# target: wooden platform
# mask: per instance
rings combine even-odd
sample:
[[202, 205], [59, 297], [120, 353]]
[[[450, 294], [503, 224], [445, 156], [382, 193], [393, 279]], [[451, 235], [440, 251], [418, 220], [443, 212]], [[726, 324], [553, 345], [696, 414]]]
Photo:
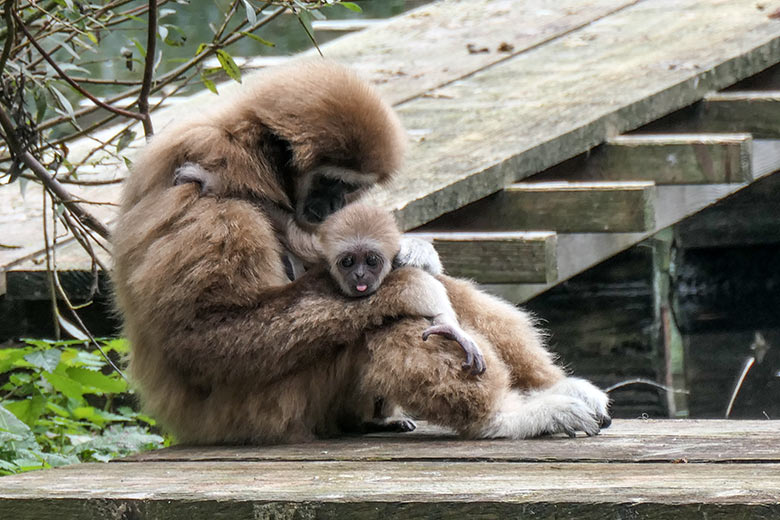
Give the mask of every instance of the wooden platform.
[[0, 518], [17, 520], [120, 519], [309, 519], [466, 518], [605, 519], [610, 518], [705, 519], [776, 518], [780, 517], [780, 423], [776, 421], [619, 420], [597, 437], [571, 439], [560, 437], [521, 441], [464, 441], [430, 427], [418, 433], [350, 438], [299, 445], [265, 447], [180, 447], [152, 452], [105, 464], [87, 464], [0, 478]]
[[[773, 9], [751, 0], [564, 0], [553, 3], [537, 0], [442, 0], [322, 46], [325, 57], [349, 64], [374, 83], [395, 106], [412, 138], [406, 166], [390, 188], [373, 194], [375, 201], [394, 211], [403, 229], [412, 229], [488, 196], [527, 201], [538, 207], [598, 208], [587, 217], [558, 210], [542, 214], [512, 211], [500, 230], [513, 236], [489, 236], [490, 230], [469, 228], [479, 235], [470, 241], [439, 237], [436, 243], [447, 244], [451, 274], [473, 277], [491, 290], [519, 303], [735, 192], [762, 176], [780, 169], [777, 141], [780, 131], [772, 122], [780, 104], [780, 95], [754, 92], [715, 92], [780, 62], [780, 21], [769, 16]], [[31, 185], [23, 198], [16, 186], [0, 187], [0, 293], [16, 299], [46, 298], [40, 219], [40, 193]], [[584, 181], [602, 184], [551, 190], [515, 183], [600, 145], [589, 164], [563, 171], [547, 181]], [[78, 245], [62, 236], [57, 257], [64, 284], [77, 288], [90, 278], [90, 263]], [[207, 90], [190, 98], [174, 100], [152, 115], [157, 129], [214, 100]], [[620, 135], [702, 100], [698, 110], [655, 130], [668, 136]], [[76, 196], [105, 203], [118, 201], [120, 184], [74, 189]], [[123, 178], [123, 164], [96, 170], [95, 179]], [[92, 208], [109, 222], [114, 210], [109, 204]], [[76, 156], [92, 146], [91, 140], [70, 147]], [[624, 181], [646, 183], [641, 189], [620, 188]], [[495, 260], [485, 272], [485, 255]], [[452, 227], [438, 231], [457, 232], [465, 228]], [[226, 83], [220, 93], [237, 87]]]

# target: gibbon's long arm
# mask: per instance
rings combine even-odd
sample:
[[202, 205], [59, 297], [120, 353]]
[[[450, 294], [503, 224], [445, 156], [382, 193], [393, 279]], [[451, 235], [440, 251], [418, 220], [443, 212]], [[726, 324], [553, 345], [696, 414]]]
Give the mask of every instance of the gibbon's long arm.
[[166, 357], [176, 368], [200, 383], [208, 383], [229, 378], [273, 381], [291, 372], [317, 362], [341, 346], [357, 343], [367, 330], [378, 327], [387, 320], [404, 316], [420, 316], [420, 310], [433, 307], [432, 293], [425, 290], [425, 284], [434, 279], [422, 271], [410, 268], [393, 271], [377, 292], [368, 298], [356, 299], [342, 296], [325, 270], [311, 271], [290, 284], [264, 289], [252, 303], [214, 304], [205, 303], [198, 308], [191, 324], [183, 323], [174, 329], [169, 341]]

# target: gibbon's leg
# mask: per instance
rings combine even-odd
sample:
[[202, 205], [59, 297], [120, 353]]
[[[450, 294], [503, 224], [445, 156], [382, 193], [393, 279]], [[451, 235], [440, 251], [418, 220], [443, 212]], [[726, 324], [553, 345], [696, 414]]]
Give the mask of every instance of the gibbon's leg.
[[546, 393], [573, 397], [585, 402], [604, 427], [610, 424], [608, 409], [609, 400], [606, 394], [586, 380], [567, 376], [562, 368], [556, 364], [554, 356], [544, 347], [541, 334], [528, 314], [506, 302], [480, 291], [470, 282], [440, 275], [440, 280], [445, 286], [458, 318], [463, 325], [477, 330], [493, 344], [500, 357], [509, 366], [512, 387], [522, 390], [539, 390], [546, 389]]
[[493, 346], [483, 335], [470, 331], [482, 348], [487, 368], [484, 374], [474, 377], [461, 369], [461, 353], [451, 342], [435, 336], [423, 343], [419, 331], [427, 326], [427, 319], [406, 318], [366, 335], [366, 346], [370, 356], [362, 373], [362, 387], [372, 395], [380, 395], [399, 405], [412, 415], [437, 424], [454, 428], [463, 436], [473, 438], [496, 437], [525, 438], [551, 433], [564, 433], [572, 435], [577, 431], [583, 431], [590, 435], [598, 434], [599, 424], [586, 403], [574, 397], [559, 394], [553, 395], [545, 391], [523, 393], [510, 387], [510, 372], [505, 363], [497, 356]]

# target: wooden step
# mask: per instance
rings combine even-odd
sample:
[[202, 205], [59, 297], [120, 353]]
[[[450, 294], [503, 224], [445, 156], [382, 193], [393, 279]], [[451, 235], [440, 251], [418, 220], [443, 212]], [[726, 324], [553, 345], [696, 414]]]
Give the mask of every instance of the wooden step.
[[561, 182], [529, 182], [512, 184], [504, 190], [433, 221], [420, 229], [428, 232], [454, 229], [474, 231], [519, 231], [546, 230], [571, 233], [588, 232], [640, 232], [653, 227], [653, 204], [655, 189], [653, 182]]
[[556, 234], [551, 232], [495, 232], [491, 233], [444, 232], [435, 234], [419, 233], [410, 233], [406, 235], [431, 240], [439, 255], [447, 273], [453, 276], [472, 279], [481, 283], [551, 283], [557, 278], [556, 249]]
[[688, 184], [748, 182], [752, 179], [753, 140], [750, 133], [733, 134], [630, 134], [615, 137], [590, 152], [550, 169], [541, 176], [545, 179], [588, 180], [604, 181], [631, 180], [653, 181], [657, 184]]
[[139, 455], [125, 461], [84, 464], [3, 477], [0, 489], [0, 518], [13, 520], [126, 518], [139, 519], [287, 518], [378, 519], [441, 518], [574, 518], [586, 520], [621, 518], [687, 519], [692, 518], [776, 518], [780, 513], [780, 467], [777, 447], [780, 437], [777, 421], [673, 420], [615, 420], [611, 428], [594, 437], [467, 441], [439, 428], [422, 427], [414, 433], [352, 437], [281, 446], [179, 447]]
[[751, 133], [753, 137], [771, 139], [780, 138], [780, 91], [726, 91], [707, 94], [700, 102], [641, 128], [642, 132], [730, 132]]
[[757, 138], [780, 138], [780, 91], [729, 91], [707, 94], [697, 112], [697, 126], [700, 130], [726, 132], [748, 132]]
[[[743, 189], [748, 184], [724, 184], [694, 185], [664, 185], [656, 187], [655, 224], [653, 228], [642, 232], [628, 233], [558, 233], [557, 241], [558, 282], [564, 281], [623, 250], [729, 196]], [[780, 175], [780, 140], [755, 140], [754, 148], [753, 177], [758, 180], [778, 171], [775, 175]], [[483, 288], [516, 303], [522, 303], [548, 289], [553, 284], [486, 284]]]

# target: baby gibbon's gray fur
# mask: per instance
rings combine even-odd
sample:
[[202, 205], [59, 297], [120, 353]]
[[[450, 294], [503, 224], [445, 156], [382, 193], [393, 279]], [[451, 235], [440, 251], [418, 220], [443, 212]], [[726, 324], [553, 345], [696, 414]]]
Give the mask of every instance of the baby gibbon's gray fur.
[[[471, 437], [527, 437], [546, 433], [583, 431], [594, 435], [606, 413], [607, 396], [585, 381], [566, 377], [542, 344], [530, 317], [512, 306], [478, 291], [469, 283], [444, 277], [440, 279], [464, 328], [482, 348], [487, 371], [476, 377], [461, 370], [462, 355], [448, 339], [436, 335], [423, 342], [420, 331], [429, 326], [428, 315], [438, 302], [435, 279], [420, 269], [403, 267], [390, 271], [375, 293], [362, 299], [343, 296], [324, 269], [314, 269], [290, 283], [282, 259], [286, 249], [267, 207], [284, 212], [304, 231], [314, 232], [325, 218], [374, 184], [387, 181], [400, 164], [405, 140], [398, 119], [372, 88], [340, 65], [319, 61], [267, 71], [236, 95], [157, 134], [136, 159], [126, 186], [113, 238], [115, 264], [113, 278], [117, 302], [131, 346], [130, 372], [146, 409], [183, 443], [273, 443], [302, 441], [337, 434], [353, 421], [370, 415], [364, 395], [382, 395], [416, 416], [450, 427]], [[214, 176], [201, 183], [202, 172]]]

